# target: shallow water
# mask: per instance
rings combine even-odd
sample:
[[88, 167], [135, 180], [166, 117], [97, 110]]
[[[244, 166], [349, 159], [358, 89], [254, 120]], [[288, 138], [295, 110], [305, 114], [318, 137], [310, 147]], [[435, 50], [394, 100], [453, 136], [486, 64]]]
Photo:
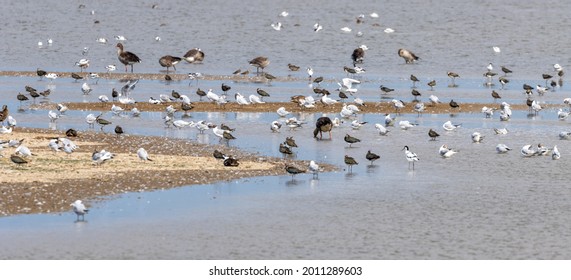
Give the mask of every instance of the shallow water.
[[[419, 122], [419, 126], [405, 131], [392, 127], [388, 136], [379, 136], [372, 125], [383, 120], [381, 114], [358, 115], [359, 120], [370, 122], [360, 130], [352, 130], [347, 122], [333, 131], [333, 139], [318, 141], [312, 138], [313, 124], [320, 114], [294, 114], [309, 123], [299, 130], [270, 133], [269, 123], [279, 117], [274, 113], [215, 113], [191, 112], [191, 121], [206, 120], [238, 128], [230, 145], [254, 152], [279, 157], [278, 146], [289, 135], [297, 140], [296, 158], [339, 165], [342, 171], [320, 174], [318, 180], [308, 175], [254, 178], [154, 192], [125, 194], [92, 205], [85, 223], [74, 223], [74, 213], [11, 216], [0, 219], [0, 231], [5, 242], [0, 243], [0, 259], [363, 259], [571, 259], [569, 190], [566, 176], [571, 142], [557, 139], [558, 132], [571, 129], [568, 121], [558, 121], [555, 108], [532, 115], [517, 111], [509, 122], [500, 122], [497, 115], [488, 120], [478, 113], [459, 113], [455, 115], [401, 114], [398, 119]], [[272, 61], [267, 70], [275, 75], [305, 77], [305, 72], [288, 73], [286, 63], [311, 66], [321, 75], [335, 80], [346, 76], [340, 69], [350, 63], [349, 54], [360, 43], [369, 46], [358, 96], [367, 101], [381, 101], [380, 83], [397, 89], [382, 101], [394, 98], [411, 101], [409, 74], [414, 73], [425, 82], [418, 86], [424, 97], [434, 93], [447, 103], [452, 98], [460, 102], [492, 102], [482, 76], [488, 61], [517, 70], [506, 90], [499, 91], [505, 101], [514, 104], [525, 102], [521, 84], [543, 84], [540, 75], [551, 71], [553, 63], [568, 64], [569, 42], [557, 34], [569, 24], [567, 2], [441, 2], [437, 3], [390, 1], [381, 6], [370, 1], [357, 5], [336, 1], [300, 3], [282, 0], [276, 7], [264, 1], [243, 8], [237, 1], [223, 2], [234, 9], [216, 9], [218, 2], [182, 10], [187, 3], [168, 1], [153, 9], [136, 1], [125, 1], [141, 24], [134, 25], [101, 2], [77, 10], [77, 2], [35, 3], [6, 4], [1, 13], [8, 23], [0, 31], [8, 42], [2, 45], [0, 70], [34, 70], [38, 68], [72, 72], [84, 46], [90, 47], [91, 71], [103, 71], [104, 65], [116, 63], [113, 35], [126, 35], [126, 49], [139, 53], [144, 62], [135, 66], [135, 72], [159, 72], [158, 57], [168, 53], [181, 55], [195, 45], [207, 52], [204, 64], [180, 64], [179, 72], [202, 72], [206, 74], [229, 74], [237, 68], [247, 69], [247, 60], [259, 55], [268, 55]], [[20, 126], [87, 129], [84, 118], [89, 112], [69, 111], [54, 125], [47, 120], [47, 110], [30, 110], [31, 101], [24, 104], [21, 113], [15, 95], [27, 85], [52, 90], [51, 102], [90, 102], [124, 84], [113, 80], [88, 81], [95, 90], [87, 97], [80, 92], [81, 83], [61, 78], [51, 83], [32, 77], [0, 77], [2, 104], [7, 104]], [[105, 111], [105, 116], [132, 134], [169, 136], [216, 144], [220, 141], [210, 132], [200, 136], [195, 129], [164, 129], [161, 112], [144, 112], [140, 118], [115, 116]], [[189, 86], [187, 82], [140, 81], [132, 95], [139, 103], [175, 89], [197, 101], [196, 87], [219, 89], [221, 81], [200, 81]], [[310, 87], [304, 82], [261, 84], [224, 81], [243, 94], [253, 94], [258, 86], [269, 90], [272, 101], [287, 101], [292, 94], [310, 94]], [[557, 144], [563, 157], [555, 162], [549, 157], [523, 158], [518, 152], [523, 145], [541, 143], [549, 147]], [[405, 65], [395, 52], [400, 46], [413, 50], [423, 59], [415, 65]], [[566, 84], [556, 92], [535, 98], [544, 103], [559, 104], [569, 93]], [[422, 159], [410, 170], [401, 147], [407, 145]], [[450, 159], [440, 158], [438, 148], [442, 143], [461, 151]], [[357, 27], [353, 20], [359, 13], [379, 12], [380, 19], [366, 18], [366, 23]], [[449, 79], [444, 75], [448, 70], [460, 73], [459, 88], [448, 87]], [[359, 164], [349, 173], [342, 162], [345, 154], [355, 157]], [[46, 11], [33, 20], [14, 16], [37, 8]], [[455, 132], [444, 132], [441, 126], [447, 119], [463, 125]], [[369, 149], [382, 156], [373, 166], [368, 166], [364, 156]], [[496, 154], [495, 145], [503, 142], [515, 150], [505, 155]], [[350, 148], [342, 139], [347, 133], [364, 140]], [[471, 143], [470, 134], [477, 130], [487, 137], [482, 144]], [[53, 46], [37, 49], [37, 40], [55, 39]], [[440, 85], [431, 92], [424, 83], [435, 77]], [[438, 141], [429, 141], [429, 127], [442, 134]], [[285, 27], [277, 33], [268, 25], [280, 19]], [[326, 27], [317, 34], [310, 30], [316, 20]], [[494, 135], [493, 128], [508, 127], [508, 135]], [[94, 39], [103, 36], [111, 41], [106, 45], [98, 45]], [[345, 25], [355, 28], [351, 34], [343, 34], [339, 29]], [[284, 9], [291, 13], [286, 19], [276, 17]], [[387, 26], [397, 30], [392, 35], [381, 32]], [[538, 17], [535, 13], [540, 5], [547, 16]], [[333, 91], [337, 84], [330, 82], [321, 85]], [[494, 55], [491, 47], [500, 46], [503, 52]], [[354, 36], [359, 28], [365, 35], [359, 39]]]

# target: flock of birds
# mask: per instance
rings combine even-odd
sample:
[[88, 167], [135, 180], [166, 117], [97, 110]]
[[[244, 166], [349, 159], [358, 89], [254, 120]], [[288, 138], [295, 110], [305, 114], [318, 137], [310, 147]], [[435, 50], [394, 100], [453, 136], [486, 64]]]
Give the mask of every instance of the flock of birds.
[[[350, 55], [352, 67], [344, 66], [343, 71], [348, 75], [337, 84], [338, 99], [320, 85], [324, 80], [322, 76], [314, 77], [315, 73], [310, 65], [305, 69], [311, 83], [318, 85], [312, 89], [315, 95], [296, 95], [291, 97], [291, 101], [303, 108], [314, 108], [320, 104], [326, 107], [343, 101], [343, 106], [338, 117], [331, 119], [325, 115], [317, 119], [313, 133], [314, 138], [321, 140], [324, 134], [332, 139], [332, 130], [349, 119], [352, 129], [358, 130], [367, 123], [354, 119], [366, 103], [358, 96], [359, 75], [366, 72], [363, 66], [367, 49], [367, 45], [359, 45]], [[164, 126], [178, 129], [195, 128], [202, 134], [209, 130], [222, 141], [227, 142], [237, 138], [232, 134], [235, 130], [223, 124], [217, 125], [204, 120], [190, 121], [175, 118], [175, 112], [182, 110], [186, 116], [193, 107], [190, 97], [172, 90], [171, 96], [162, 93], [158, 98], [150, 97], [148, 102], [156, 105], [180, 102], [180, 110], [171, 104], [165, 107]], [[139, 80], [130, 80], [118, 91], [112, 89], [111, 98], [102, 94], [97, 99], [103, 103], [118, 101], [121, 105], [113, 103], [110, 110], [113, 115], [123, 115], [129, 113], [135, 118], [141, 113], [135, 106], [136, 100], [130, 96]], [[534, 86], [523, 84], [530, 110], [536, 114], [542, 110], [541, 105], [533, 99], [534, 91], [540, 96], [562, 85], [563, 69], [559, 64], [552, 65], [556, 74], [547, 73], [541, 74], [546, 84]], [[192, 48], [181, 57], [170, 55], [159, 57], [158, 63], [167, 70], [166, 80], [171, 67], [176, 71], [176, 65], [184, 60], [189, 63], [202, 63], [206, 55], [200, 48]], [[10, 160], [18, 166], [26, 164], [33, 154], [22, 140], [0, 140], [0, 153], [3, 148], [15, 148]], [[116, 36], [117, 59], [125, 66], [125, 72], [133, 72], [134, 65], [143, 61], [135, 53], [125, 50], [123, 43], [126, 39], [122, 36]], [[78, 147], [71, 139], [77, 136], [77, 131], [70, 129], [65, 133], [67, 137], [55, 137], [46, 145], [55, 152], [73, 153]], [[279, 118], [270, 124], [270, 131], [276, 133], [285, 125], [292, 131], [306, 123], [294, 117], [287, 118], [291, 113], [281, 106], [276, 112]], [[405, 130], [415, 127], [417, 123], [406, 120], [397, 121], [390, 113], [386, 113], [384, 123], [375, 123], [375, 128], [380, 135], [388, 135], [391, 126]], [[411, 73], [413, 104], [414, 111], [421, 115], [427, 106], [433, 106], [442, 102], [435, 94], [429, 96], [427, 105], [417, 99], [421, 94], [417, 89], [417, 84], [421, 81]], [[199, 87], [196, 92], [201, 102], [203, 98], [222, 106], [230, 102], [227, 96], [232, 86], [221, 83], [222, 94], [216, 94], [213, 89], [202, 91]], [[529, 144], [521, 148], [521, 155], [525, 157], [549, 155], [556, 161], [561, 155], [557, 147], [548, 148], [540, 144], [536, 146]], [[271, 95], [263, 89], [257, 88], [256, 93], [247, 97], [238, 92], [234, 94], [235, 102], [240, 105], [262, 104]], [[249, 65], [256, 68], [255, 74], [270, 81], [277, 78], [264, 71], [270, 64], [270, 59], [265, 56], [258, 56], [248, 61]], [[5, 104], [0, 112], [0, 135], [8, 135], [18, 123], [10, 114]], [[306, 168], [285, 164], [285, 171], [293, 176], [307, 172], [318, 178], [321, 169], [315, 161], [311, 160]], [[103, 114], [87, 114], [85, 121], [90, 129], [99, 124], [101, 131], [112, 122], [104, 118]], [[92, 163], [98, 166], [114, 158], [113, 152], [101, 150], [92, 152]], [[415, 63], [421, 59], [412, 51], [401, 47], [396, 53], [407, 64]], [[279, 152], [285, 156], [293, 153], [293, 149], [298, 147], [293, 137], [288, 137], [279, 146]], [[69, 109], [61, 103], [47, 113], [50, 122], [56, 122]], [[412, 151], [407, 144], [403, 146], [404, 157], [409, 164], [409, 169], [415, 169], [415, 163], [420, 160], [417, 154]], [[212, 156], [222, 160], [224, 166], [239, 166], [238, 159], [215, 150]], [[39, 91], [27, 85], [24, 89], [34, 101], [39, 97], [48, 98], [51, 90]], [[83, 218], [88, 211], [81, 201], [77, 200], [71, 205], [78, 219]], [[510, 104], [502, 102], [500, 106], [500, 121], [508, 121], [512, 115]], [[494, 71], [494, 66], [491, 62], [483, 75], [487, 85], [492, 86], [494, 77], [499, 75]], [[505, 66], [501, 66], [502, 75], [497, 77], [502, 89], [510, 82], [508, 78], [512, 71]], [[437, 153], [444, 158], [449, 158], [455, 155], [458, 151], [443, 144]], [[36, 72], [39, 77], [49, 79], [51, 83], [60, 76], [55, 73], [50, 73], [38, 68]], [[398, 99], [392, 99], [390, 103], [398, 115], [408, 104]], [[91, 65], [89, 59], [82, 58], [75, 63], [82, 74]], [[353, 166], [360, 163], [353, 157], [345, 154], [344, 161], [350, 173]], [[381, 157], [369, 149], [364, 158], [372, 164]], [[138, 148], [137, 155], [143, 161], [152, 161], [147, 151], [143, 148]], [[362, 141], [347, 133], [343, 139], [350, 146]], [[441, 127], [446, 131], [452, 131], [461, 126], [448, 121]], [[499, 143], [496, 148], [497, 153], [507, 153], [513, 149], [506, 145]], [[84, 95], [91, 95], [92, 89], [87, 81], [81, 85], [81, 90]], [[456, 80], [460, 75], [448, 70], [447, 75], [451, 80], [451, 86], [456, 87]], [[388, 95], [395, 90], [385, 85], [379, 85], [380, 94]], [[496, 108], [482, 107], [482, 113], [487, 117], [492, 117]], [[473, 142], [479, 143], [486, 137], [475, 131], [471, 136]], [[564, 120], [569, 116], [569, 110], [559, 109], [558, 118]], [[440, 136], [434, 129], [430, 128], [428, 134], [431, 140], [436, 140]], [[449, 105], [451, 109], [459, 110], [461, 104], [451, 99]], [[27, 95], [19, 93], [17, 97], [22, 108], [22, 102], [29, 100]], [[290, 63], [287, 66], [290, 71], [298, 71], [303, 67]], [[98, 73], [89, 73], [88, 78], [96, 83], [99, 79]], [[192, 81], [201, 77], [202, 73], [189, 73], [188, 77]], [[571, 139], [571, 132], [563, 132], [559, 135], [561, 139]], [[114, 131], [119, 136], [124, 133], [123, 127], [116, 125]], [[273, 29], [279, 31], [283, 26], [281, 22], [271, 24]], [[251, 71], [238, 69], [233, 74], [248, 75]], [[432, 91], [437, 84], [434, 79], [426, 84]], [[494, 101], [502, 98], [494, 89], [491, 94]], [[84, 80], [82, 75], [73, 72], [72, 78], [76, 80]], [[108, 72], [116, 71], [116, 65], [112, 64], [105, 67]], [[314, 32], [318, 32], [324, 28], [318, 22], [314, 26]], [[498, 134], [505, 134], [508, 130], [499, 128], [494, 130]], [[360, 15], [356, 18], [358, 23], [363, 21], [365, 15]], [[571, 98], [565, 98], [564, 103], [571, 106]], [[351, 32], [350, 27], [342, 28], [342, 32]], [[97, 42], [107, 43], [107, 39], [101, 38]], [[279, 15], [286, 18], [289, 13], [283, 12]], [[391, 33], [395, 30], [386, 28], [385, 33]], [[85, 55], [90, 50], [86, 48], [81, 52]], [[353, 98], [350, 104], [344, 101], [351, 97]], [[494, 47], [494, 52], [500, 52], [499, 48]], [[379, 17], [374, 12], [371, 17]], [[50, 38], [49, 45], [54, 42]], [[558, 81], [552, 79], [558, 77]]]

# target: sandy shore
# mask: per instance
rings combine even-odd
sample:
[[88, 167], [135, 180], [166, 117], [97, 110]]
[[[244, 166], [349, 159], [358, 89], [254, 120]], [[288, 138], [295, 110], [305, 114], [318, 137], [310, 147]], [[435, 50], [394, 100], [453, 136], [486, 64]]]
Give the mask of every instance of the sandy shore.
[[[80, 148], [70, 155], [60, 152], [55, 153], [47, 147], [49, 140], [55, 137], [65, 137], [64, 132], [39, 129], [15, 128], [13, 133], [1, 136], [1, 139], [24, 139], [24, 144], [35, 154], [28, 158], [29, 164], [18, 166], [10, 160], [10, 155], [14, 153], [15, 148], [3, 148], [0, 160], [0, 168], [3, 174], [0, 178], [0, 215], [9, 215], [27, 213], [42, 213], [58, 211], [68, 211], [70, 203], [78, 199], [92, 201], [101, 197], [120, 193], [157, 190], [187, 185], [202, 184], [232, 180], [247, 177], [286, 174], [284, 167], [286, 163], [305, 169], [309, 162], [267, 157], [243, 152], [233, 147], [205, 145], [183, 140], [154, 137], [106, 134], [85, 132], [72, 139]], [[92, 152], [101, 149], [113, 152], [115, 157], [99, 166], [93, 164], [91, 158]], [[236, 167], [226, 167], [221, 160], [216, 159], [211, 155], [215, 149], [239, 159], [240, 165]], [[135, 153], [141, 147], [146, 148], [152, 161], [142, 162]], [[326, 171], [335, 170], [334, 166], [322, 164]]]
[[[270, 102], [262, 104], [240, 105], [235, 102], [228, 103], [222, 107], [213, 102], [192, 102], [193, 108], [188, 113], [197, 112], [276, 112], [277, 108], [284, 107], [288, 111], [294, 113], [306, 112], [307, 113], [319, 113], [338, 114], [341, 110], [344, 104], [340, 103], [330, 105], [325, 105], [317, 102], [315, 108], [303, 108], [295, 103], [289, 102]], [[109, 102], [107, 103], [63, 103], [71, 110], [94, 111], [104, 112], [110, 111], [113, 104], [128, 110], [133, 106], [137, 108], [141, 111], [156, 112], [163, 112], [167, 106], [172, 105], [177, 110], [182, 111], [180, 102], [168, 102], [160, 104], [153, 104], [146, 102], [139, 102], [133, 105], [124, 105], [117, 102]], [[452, 108], [446, 103], [440, 103], [433, 106], [428, 104], [425, 108], [424, 114], [443, 114], [466, 113], [480, 113], [483, 106], [499, 109], [500, 103], [470, 103], [460, 104], [460, 109]], [[372, 113], [383, 114], [388, 113], [395, 114], [396, 112], [392, 104], [388, 101], [374, 102], [365, 103], [365, 106], [360, 106], [361, 113]], [[398, 113], [415, 113], [414, 108], [415, 103], [409, 102]], [[57, 104], [37, 104], [32, 107], [40, 109], [55, 109]], [[512, 110], [527, 110], [528, 108], [526, 104], [511, 104]], [[541, 105], [545, 108], [549, 108], [549, 105]]]

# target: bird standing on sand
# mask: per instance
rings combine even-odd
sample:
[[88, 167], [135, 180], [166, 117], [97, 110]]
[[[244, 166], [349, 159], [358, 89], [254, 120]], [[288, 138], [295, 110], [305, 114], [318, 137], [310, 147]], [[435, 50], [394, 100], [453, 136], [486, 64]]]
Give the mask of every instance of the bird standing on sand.
[[143, 148], [142, 147], [138, 149], [137, 154], [140, 160], [141, 159], [143, 161], [151, 161], [153, 160], [149, 158], [148, 155], [147, 151]]
[[270, 64], [270, 60], [266, 57], [260, 56], [249, 61], [249, 64], [253, 66], [257, 69], [256, 73], [259, 74], [259, 69], [262, 68], [262, 74], [265, 67], [266, 67]]
[[118, 58], [121, 63], [125, 65], [125, 72], [127, 72], [127, 65], [131, 65], [131, 73], [133, 73], [133, 65], [136, 63], [140, 63], [141, 61], [138, 56], [133, 53], [128, 51], [124, 51], [124, 47], [122, 43], [117, 43], [116, 48], [117, 48]]
[[313, 133], [314, 134], [314, 138], [317, 138], [318, 133], [320, 135], [319, 139], [322, 139], [322, 132], [329, 132], [329, 137], [331, 140], [331, 131], [333, 127], [333, 123], [329, 117], [321, 117], [317, 119], [316, 123], [316, 127]]
[[117, 125], [114, 130], [118, 138], [121, 134], [125, 133], [124, 132], [121, 126]]

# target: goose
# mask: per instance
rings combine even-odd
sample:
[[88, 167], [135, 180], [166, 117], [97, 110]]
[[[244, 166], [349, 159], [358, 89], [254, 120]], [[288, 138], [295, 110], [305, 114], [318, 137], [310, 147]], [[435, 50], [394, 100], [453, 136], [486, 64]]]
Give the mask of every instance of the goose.
[[133, 71], [133, 65], [136, 63], [140, 63], [141, 61], [138, 56], [133, 53], [128, 51], [124, 51], [124, 47], [122, 43], [117, 43], [116, 47], [117, 49], [118, 58], [121, 63], [125, 65], [125, 72], [127, 72], [127, 66], [130, 65], [131, 67], [131, 74]]

